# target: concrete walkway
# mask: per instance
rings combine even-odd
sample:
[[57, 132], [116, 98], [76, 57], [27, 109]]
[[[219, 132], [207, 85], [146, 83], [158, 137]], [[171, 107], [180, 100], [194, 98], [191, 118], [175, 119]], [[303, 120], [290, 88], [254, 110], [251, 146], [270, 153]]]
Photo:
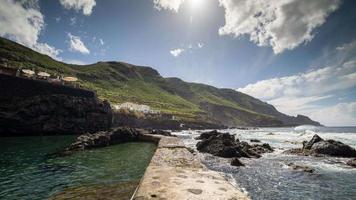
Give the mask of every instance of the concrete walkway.
[[208, 169], [199, 162], [187, 149], [179, 138], [162, 136], [149, 135], [145, 135], [143, 139], [158, 142], [158, 146], [156, 151], [133, 198], [135, 200], [146, 200], [150, 199], [165, 200], [246, 200], [250, 198], [248, 196], [233, 186], [218, 173]]

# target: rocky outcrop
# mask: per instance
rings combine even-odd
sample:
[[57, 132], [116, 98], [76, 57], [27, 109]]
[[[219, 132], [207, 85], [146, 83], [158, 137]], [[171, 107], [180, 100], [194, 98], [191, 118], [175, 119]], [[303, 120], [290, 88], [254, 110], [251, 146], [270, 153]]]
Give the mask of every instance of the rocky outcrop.
[[356, 159], [354, 159], [347, 161], [347, 163], [346, 164], [352, 167], [356, 168]]
[[66, 134], [81, 134], [87, 132], [92, 133], [103, 130], [107, 130], [111, 127], [112, 117], [112, 111], [109, 103], [105, 101], [101, 101], [95, 98], [88, 98], [64, 95], [46, 95], [44, 96], [37, 96], [26, 98], [18, 98], [6, 99], [0, 98], [1, 105], [0, 106], [0, 136], [33, 135]]
[[286, 151], [286, 153], [299, 154], [306, 155], [321, 156], [325, 156], [346, 157], [356, 157], [356, 150], [353, 148], [341, 142], [333, 140], [325, 140], [318, 136], [319, 135], [314, 135], [312, 139], [309, 141], [304, 141], [303, 143], [303, 147], [300, 149], [294, 149]]
[[239, 157], [253, 158], [257, 158], [261, 157], [261, 154], [271, 152], [274, 150], [267, 144], [257, 144], [251, 145], [243, 141], [235, 140], [234, 136], [227, 133], [222, 133], [215, 131], [208, 132], [202, 133], [198, 139], [202, 139], [202, 141], [198, 142], [196, 146], [198, 151], [211, 154], [220, 157], [228, 158]]
[[93, 134], [85, 134], [78, 136], [75, 142], [73, 143], [63, 151], [59, 154], [69, 154], [75, 151], [83, 150], [88, 149], [98, 148], [116, 144], [134, 141], [138, 141], [140, 136], [141, 132], [136, 129], [123, 127], [118, 128], [108, 131], [104, 131]]
[[238, 166], [236, 167], [245, 166], [238, 158], [233, 158], [230, 163], [232, 166]]

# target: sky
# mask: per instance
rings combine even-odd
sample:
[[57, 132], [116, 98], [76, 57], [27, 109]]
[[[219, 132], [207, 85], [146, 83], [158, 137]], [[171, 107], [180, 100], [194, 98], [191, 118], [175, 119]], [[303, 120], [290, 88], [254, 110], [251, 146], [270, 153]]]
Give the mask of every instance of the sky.
[[356, 126], [356, 1], [350, 0], [184, 0], [0, 0], [0, 35], [29, 47], [62, 62], [77, 64], [88, 64], [100, 61], [121, 61], [155, 68], [165, 77], [178, 77], [186, 81], [203, 83], [222, 88], [232, 88], [272, 104], [280, 111], [290, 115], [304, 114], [325, 125], [334, 126]]

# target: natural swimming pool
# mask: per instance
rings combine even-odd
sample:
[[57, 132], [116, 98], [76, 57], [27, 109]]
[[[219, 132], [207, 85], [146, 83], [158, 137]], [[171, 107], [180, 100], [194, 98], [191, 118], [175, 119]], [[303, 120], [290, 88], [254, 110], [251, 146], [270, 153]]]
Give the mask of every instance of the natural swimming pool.
[[151, 159], [156, 147], [154, 143], [136, 142], [122, 144], [96, 149], [79, 152], [69, 156], [61, 157], [47, 156], [50, 154], [60, 150], [74, 141], [75, 136], [47, 136], [45, 137], [30, 137], [0, 138], [0, 199], [69, 199], [73, 198], [78, 199], [87, 199], [96, 198], [105, 199], [109, 198], [126, 199], [131, 196]]

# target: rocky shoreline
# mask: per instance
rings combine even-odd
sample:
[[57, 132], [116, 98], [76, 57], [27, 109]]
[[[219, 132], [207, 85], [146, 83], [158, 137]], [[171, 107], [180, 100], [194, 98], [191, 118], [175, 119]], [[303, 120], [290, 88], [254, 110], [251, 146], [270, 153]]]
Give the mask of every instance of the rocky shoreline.
[[[244, 164], [237, 159], [242, 157], [247, 158], [260, 158], [262, 154], [266, 153], [270, 153], [274, 151], [272, 147], [268, 143], [260, 144], [250, 144], [235, 138], [234, 136], [228, 133], [222, 133], [215, 130], [214, 131], [204, 132], [198, 137], [195, 139], [202, 140], [198, 142], [196, 146], [199, 152], [212, 154], [212, 155], [225, 158], [232, 158], [231, 165], [238, 166], [243, 166]], [[255, 143], [260, 141], [254, 140]]]
[[[199, 140], [199, 141], [196, 145], [197, 150], [202, 153], [208, 153], [215, 156], [225, 158], [230, 158], [230, 164], [233, 166], [245, 166], [245, 164], [238, 159], [241, 158], [260, 158], [263, 154], [272, 152], [275, 150], [267, 143], [261, 143], [261, 141], [256, 139], [250, 139], [250, 143], [237, 139], [229, 133], [222, 133], [215, 130], [213, 131], [204, 132], [194, 139]], [[307, 156], [317, 156], [315, 157], [328, 156], [335, 157], [354, 158], [345, 163], [346, 164], [352, 167], [356, 167], [356, 150], [353, 148], [341, 142], [333, 140], [325, 140], [315, 134], [310, 141], [303, 141], [303, 147], [298, 149], [291, 149], [283, 152], [289, 154]], [[290, 162], [285, 164], [292, 169], [298, 171], [303, 171], [309, 173], [313, 173], [314, 169], [308, 166]]]

